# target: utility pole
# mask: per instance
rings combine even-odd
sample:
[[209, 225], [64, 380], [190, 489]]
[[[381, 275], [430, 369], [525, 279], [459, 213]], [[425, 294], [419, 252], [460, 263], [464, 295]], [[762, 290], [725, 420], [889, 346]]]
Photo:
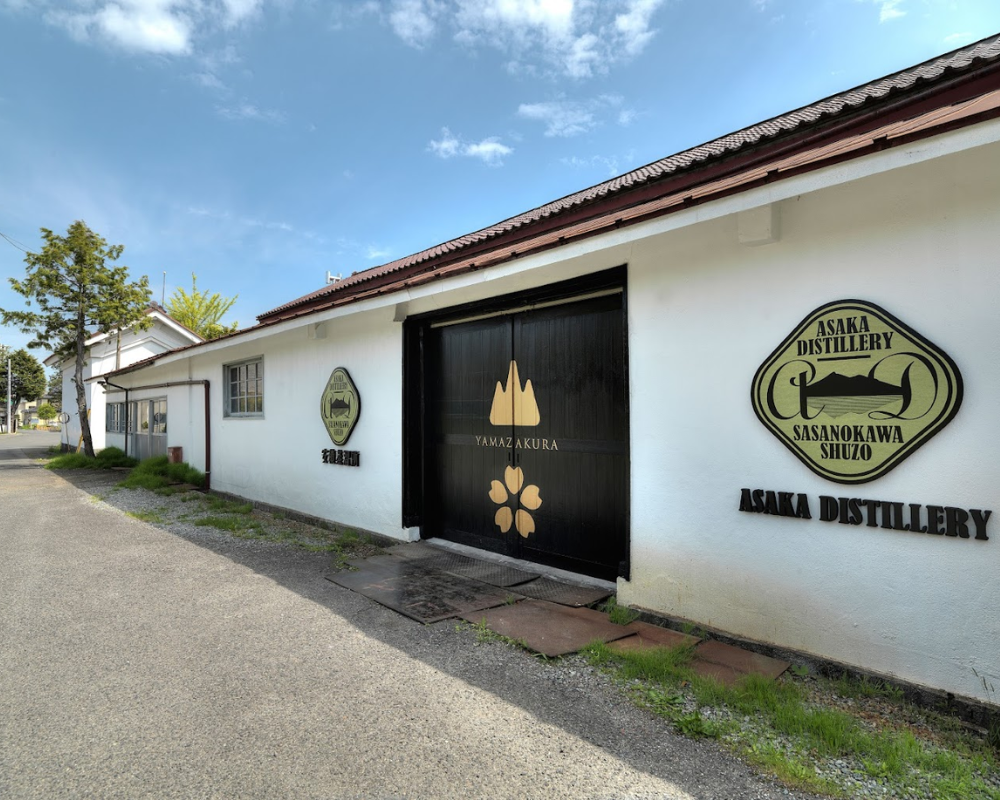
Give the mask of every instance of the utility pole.
[[11, 434], [12, 420], [13, 418], [11, 405], [12, 403], [12, 394], [11, 390], [12, 386], [12, 362], [11, 357], [8, 353], [7, 364], [7, 402], [6, 425], [6, 432]]

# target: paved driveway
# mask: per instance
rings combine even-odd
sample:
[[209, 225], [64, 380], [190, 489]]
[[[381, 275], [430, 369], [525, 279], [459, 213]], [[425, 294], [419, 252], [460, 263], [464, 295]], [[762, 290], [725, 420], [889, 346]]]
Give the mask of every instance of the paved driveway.
[[[201, 798], [646, 798], [744, 798], [789, 797], [710, 745], [675, 737], [661, 722], [622, 702], [615, 691], [580, 665], [552, 666], [502, 644], [483, 644], [451, 622], [423, 627], [321, 578], [327, 557], [260, 542], [187, 540], [123, 515], [58, 475], [36, 467], [31, 449], [50, 444], [27, 434], [0, 440], [0, 797]], [[95, 478], [77, 473], [82, 485]]]

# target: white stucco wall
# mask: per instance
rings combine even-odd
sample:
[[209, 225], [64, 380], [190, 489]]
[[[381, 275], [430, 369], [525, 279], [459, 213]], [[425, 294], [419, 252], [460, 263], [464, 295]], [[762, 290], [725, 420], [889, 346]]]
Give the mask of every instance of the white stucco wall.
[[[234, 340], [230, 345], [122, 377], [118, 382], [129, 387], [189, 380], [209, 380], [212, 430], [211, 488], [397, 538], [409, 537], [401, 526], [402, 325], [392, 321], [392, 307], [327, 322], [320, 338], [310, 338], [311, 321], [281, 333]], [[322, 464], [321, 451], [334, 447], [319, 414], [320, 398], [335, 367], [346, 367], [361, 395], [361, 416], [345, 448], [361, 452], [361, 468]], [[168, 398], [168, 446], [183, 446], [185, 461], [200, 469], [205, 469], [202, 388], [185, 386], [130, 392], [130, 399], [164, 396]], [[261, 357], [264, 365], [264, 413], [262, 417], [230, 418], [224, 415], [223, 365]]]
[[[1000, 217], [1000, 148], [993, 145], [780, 202], [781, 239], [759, 248], [738, 245], [735, 216], [726, 217], [636, 244], [629, 263], [632, 468], [632, 580], [621, 585], [620, 600], [717, 628], [993, 702], [980, 679], [1000, 684], [1000, 581], [1000, 520], [993, 520], [990, 542], [819, 522], [818, 496], [829, 495], [1000, 510], [1000, 469], [995, 452], [1000, 366], [994, 304], [1000, 293], [1000, 257], [995, 241]], [[749, 391], [755, 370], [809, 312], [827, 302], [849, 298], [868, 300], [884, 307], [950, 354], [965, 377], [965, 398], [955, 420], [885, 477], [860, 486], [844, 486], [822, 479], [805, 468], [754, 416]], [[738, 512], [741, 487], [805, 492], [815, 519], [808, 521]]]
[[[547, 284], [628, 263], [631, 452], [631, 580], [619, 582], [620, 601], [728, 632], [994, 703], [982, 680], [1000, 684], [1000, 549], [1000, 520], [991, 521], [989, 542], [820, 522], [819, 495], [1000, 510], [1000, 470], [993, 448], [1000, 381], [994, 303], [1000, 289], [996, 236], [1000, 223], [1000, 125], [994, 122], [870, 156], [485, 270], [278, 325], [193, 351], [121, 379], [133, 385], [190, 378], [212, 380], [213, 488], [396, 537], [409, 535], [401, 527], [401, 327], [398, 318]], [[965, 381], [964, 405], [950, 424], [892, 472], [873, 482], [852, 488], [824, 480], [807, 469], [755, 418], [749, 397], [755, 370], [806, 315], [826, 302], [855, 297], [881, 305], [945, 351], [956, 361]], [[362, 394], [363, 414], [348, 447], [362, 452], [361, 469], [322, 465], [318, 451], [331, 446], [318, 412], [319, 398], [332, 369], [347, 367]], [[265, 416], [258, 420], [226, 420], [222, 415], [222, 364], [258, 356], [265, 362]], [[809, 496], [814, 519], [807, 521], [739, 512], [740, 488], [803, 492]], [[778, 240], [755, 248], [739, 243], [737, 212], [775, 202]], [[184, 426], [170, 390], [170, 443], [182, 445], [191, 464], [204, 457], [195, 422]], [[325, 325], [325, 339], [309, 338], [309, 327]]]

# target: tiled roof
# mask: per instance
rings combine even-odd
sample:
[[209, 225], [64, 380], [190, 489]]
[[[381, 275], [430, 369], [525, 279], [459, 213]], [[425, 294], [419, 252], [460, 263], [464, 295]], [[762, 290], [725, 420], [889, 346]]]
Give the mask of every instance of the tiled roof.
[[851, 112], [881, 109], [897, 97], [906, 98], [913, 90], [930, 88], [983, 64], [1000, 60], [1000, 34], [907, 69], [838, 94], [644, 166], [620, 176], [520, 214], [493, 225], [380, 266], [363, 271], [282, 305], [258, 317], [263, 322], [294, 315], [299, 308], [336, 302], [336, 296], [342, 293], [354, 295], [366, 292], [365, 284], [420, 265], [435, 262], [444, 264], [463, 257], [463, 252], [474, 247], [479, 250], [493, 242], [496, 247], [529, 228], [601, 201], [693, 171], [817, 127], [828, 121], [855, 116]]

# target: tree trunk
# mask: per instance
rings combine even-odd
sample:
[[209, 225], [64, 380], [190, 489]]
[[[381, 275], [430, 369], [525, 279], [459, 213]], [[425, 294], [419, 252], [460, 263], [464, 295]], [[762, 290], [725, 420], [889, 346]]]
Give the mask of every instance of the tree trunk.
[[75, 369], [73, 381], [76, 387], [76, 396], [81, 429], [84, 452], [88, 457], [95, 457], [89, 420], [85, 386], [83, 378], [83, 369], [86, 355], [85, 344], [86, 331], [85, 322], [81, 315], [77, 327]]

